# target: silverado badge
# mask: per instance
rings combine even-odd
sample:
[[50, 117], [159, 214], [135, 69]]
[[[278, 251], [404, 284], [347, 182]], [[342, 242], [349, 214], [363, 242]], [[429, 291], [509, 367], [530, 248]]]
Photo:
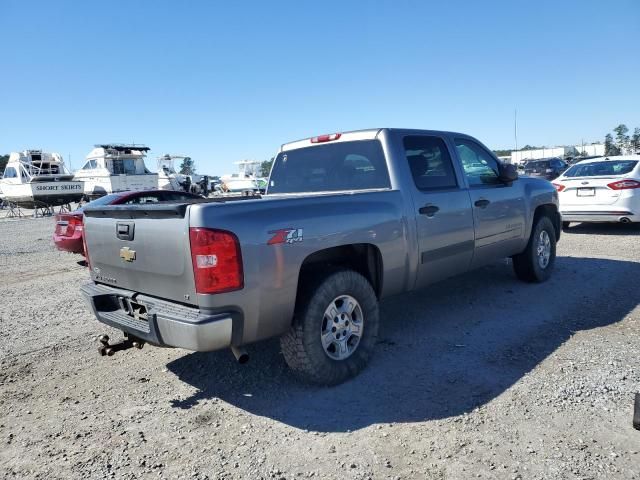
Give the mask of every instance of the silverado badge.
[[120, 250], [120, 256], [124, 261], [128, 262], [132, 262], [137, 259], [136, 258], [136, 251], [132, 250], [128, 247], [122, 247]]

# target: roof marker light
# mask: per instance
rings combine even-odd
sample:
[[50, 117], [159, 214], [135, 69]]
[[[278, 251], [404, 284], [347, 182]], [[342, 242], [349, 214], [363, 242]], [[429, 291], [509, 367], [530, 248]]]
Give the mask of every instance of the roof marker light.
[[331, 134], [327, 134], [318, 136], [311, 138], [311, 143], [323, 143], [331, 141], [337, 140], [341, 137], [342, 133], [335, 133]]

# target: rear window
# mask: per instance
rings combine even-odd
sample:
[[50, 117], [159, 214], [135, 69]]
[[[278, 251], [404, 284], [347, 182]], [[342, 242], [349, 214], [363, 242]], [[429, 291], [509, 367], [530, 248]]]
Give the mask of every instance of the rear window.
[[269, 180], [268, 193], [293, 193], [390, 188], [390, 182], [383, 151], [380, 142], [376, 140], [364, 140], [348, 142], [332, 143], [282, 152], [277, 156]]
[[531, 161], [526, 163], [525, 164], [525, 169], [533, 169], [550, 168], [550, 162], [548, 161]]
[[622, 175], [630, 173], [637, 165], [638, 161], [624, 160], [618, 161], [611, 161], [593, 162], [575, 165], [568, 169], [564, 174], [565, 177], [582, 177], [603, 176]]
[[88, 203], [82, 207], [88, 207], [99, 206], [110, 205], [114, 201], [122, 196], [122, 194], [116, 193], [112, 193], [99, 198]]

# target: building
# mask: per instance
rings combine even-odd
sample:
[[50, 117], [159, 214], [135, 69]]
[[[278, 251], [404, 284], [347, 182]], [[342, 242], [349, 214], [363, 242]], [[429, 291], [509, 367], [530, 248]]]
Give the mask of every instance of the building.
[[566, 159], [581, 156], [587, 156], [591, 157], [604, 155], [604, 144], [584, 144], [586, 145], [564, 146], [527, 150], [511, 151], [510, 163], [517, 165], [527, 160], [531, 160], [555, 157]]

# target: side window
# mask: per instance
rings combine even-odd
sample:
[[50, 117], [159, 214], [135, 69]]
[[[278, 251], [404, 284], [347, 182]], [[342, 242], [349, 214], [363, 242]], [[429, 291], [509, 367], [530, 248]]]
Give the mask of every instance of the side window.
[[416, 187], [420, 190], [433, 190], [455, 188], [458, 186], [451, 158], [448, 151], [445, 143], [441, 138], [429, 136], [406, 136], [403, 141], [406, 156]]
[[129, 175], [133, 175], [136, 174], [136, 169], [135, 160], [133, 159], [124, 159], [123, 161], [123, 165], [124, 173]]
[[15, 167], [7, 167], [5, 170], [4, 174], [4, 178], [16, 178], [17, 176], [16, 172], [14, 168]]
[[490, 153], [477, 143], [467, 139], [456, 139], [455, 142], [458, 153], [460, 159], [467, 179], [470, 187], [488, 185], [497, 185], [502, 183], [499, 180], [499, 170], [497, 161]]

